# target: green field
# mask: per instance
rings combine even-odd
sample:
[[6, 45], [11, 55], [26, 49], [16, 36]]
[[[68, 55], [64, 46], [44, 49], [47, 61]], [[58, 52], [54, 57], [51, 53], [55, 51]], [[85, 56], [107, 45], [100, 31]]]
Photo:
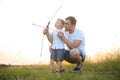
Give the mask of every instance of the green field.
[[120, 80], [120, 50], [119, 50], [112, 52], [112, 54], [110, 53], [107, 54], [110, 56], [106, 56], [103, 58], [102, 56], [98, 56], [98, 59], [102, 59], [97, 62], [92, 62], [90, 58], [86, 58], [88, 59], [84, 62], [82, 69], [79, 73], [72, 73], [71, 71], [74, 67], [76, 65], [67, 64], [67, 65], [65, 64], [63, 65], [65, 69], [65, 72], [60, 73], [52, 72], [54, 73], [49, 72], [49, 65], [32, 65], [16, 66], [1, 66], [0, 69], [0, 80]]

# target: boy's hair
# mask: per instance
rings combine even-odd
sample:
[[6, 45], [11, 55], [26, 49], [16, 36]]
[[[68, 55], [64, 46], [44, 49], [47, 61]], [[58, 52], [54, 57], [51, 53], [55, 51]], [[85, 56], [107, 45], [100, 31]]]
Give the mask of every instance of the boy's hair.
[[77, 21], [75, 18], [76, 17], [70, 16], [64, 19], [66, 20], [70, 20], [72, 25], [74, 24], [75, 26]]
[[57, 20], [61, 21], [61, 22], [64, 26], [65, 22], [63, 19], [58, 18]]

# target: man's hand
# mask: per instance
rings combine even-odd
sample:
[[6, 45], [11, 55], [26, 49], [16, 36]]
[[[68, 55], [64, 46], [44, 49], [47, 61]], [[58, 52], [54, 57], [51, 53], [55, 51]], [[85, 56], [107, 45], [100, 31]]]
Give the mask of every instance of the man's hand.
[[49, 33], [48, 27], [47, 29], [46, 27], [43, 31], [43, 34], [45, 34]]
[[62, 40], [64, 37], [64, 33], [62, 32], [58, 32], [57, 36]]

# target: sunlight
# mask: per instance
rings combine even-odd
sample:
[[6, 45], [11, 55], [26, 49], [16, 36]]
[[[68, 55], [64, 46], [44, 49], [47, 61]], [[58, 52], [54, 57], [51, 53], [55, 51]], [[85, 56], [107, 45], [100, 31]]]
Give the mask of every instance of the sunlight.
[[106, 50], [96, 52], [96, 53], [93, 57], [91, 56], [87, 56], [86, 61], [89, 62], [94, 63], [103, 62], [111, 60], [115, 60], [119, 58], [120, 56], [120, 48], [114, 48]]

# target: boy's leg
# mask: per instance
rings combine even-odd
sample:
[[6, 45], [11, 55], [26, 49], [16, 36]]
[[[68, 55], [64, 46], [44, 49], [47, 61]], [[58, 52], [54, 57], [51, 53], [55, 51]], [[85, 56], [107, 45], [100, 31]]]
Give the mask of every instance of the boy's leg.
[[61, 62], [57, 61], [57, 70], [55, 70], [59, 72], [60, 70], [60, 63]]
[[52, 57], [50, 60], [50, 72], [53, 72], [54, 66], [54, 59]]
[[62, 62], [64, 58], [64, 49], [58, 49], [57, 52], [57, 56], [58, 60], [57, 67], [58, 67], [57, 69], [60, 73], [63, 69], [62, 64]]
[[62, 61], [57, 61], [57, 71], [60, 72], [63, 70], [62, 65]]
[[54, 68], [54, 63], [55, 55], [55, 51], [56, 50], [52, 49], [50, 51], [51, 54], [50, 59], [50, 68], [51, 72], [52, 72]]

